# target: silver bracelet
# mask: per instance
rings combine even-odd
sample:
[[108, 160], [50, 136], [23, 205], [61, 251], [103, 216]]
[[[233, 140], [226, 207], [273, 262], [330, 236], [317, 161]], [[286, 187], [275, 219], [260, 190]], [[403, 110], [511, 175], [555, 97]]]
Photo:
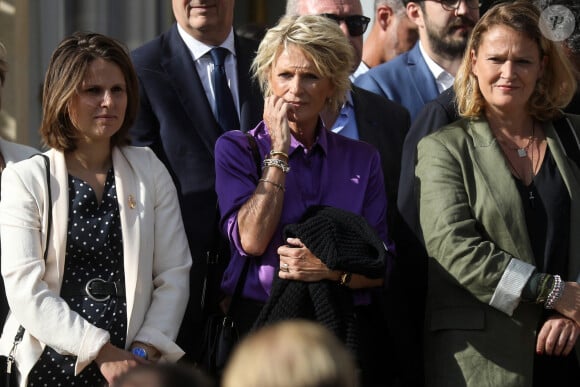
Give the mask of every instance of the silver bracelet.
[[268, 183], [274, 186], [280, 191], [284, 192], [285, 191], [285, 187], [281, 184], [275, 182], [264, 178], [260, 178], [259, 181], [261, 182]]
[[547, 298], [544, 305], [546, 309], [553, 309], [556, 303], [561, 297], [564, 291], [565, 286], [565, 282], [561, 278], [559, 275], [554, 275], [554, 285]]
[[275, 167], [281, 170], [285, 173], [288, 173], [290, 170], [289, 164], [280, 159], [265, 158], [262, 163], [262, 169], [264, 169], [270, 167]]

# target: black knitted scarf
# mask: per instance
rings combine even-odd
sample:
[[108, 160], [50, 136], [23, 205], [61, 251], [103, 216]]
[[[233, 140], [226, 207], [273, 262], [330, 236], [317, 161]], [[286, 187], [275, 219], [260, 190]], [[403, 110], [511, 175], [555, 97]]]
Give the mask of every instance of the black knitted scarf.
[[[309, 208], [299, 223], [287, 225], [284, 229], [284, 238], [297, 237], [320, 259], [331, 269], [361, 274], [371, 278], [379, 278], [385, 275], [386, 250], [382, 241], [363, 217], [344, 210], [326, 206], [315, 206]], [[309, 282], [286, 280], [275, 277], [270, 296], [254, 326], [256, 328], [276, 321], [295, 318], [302, 318], [317, 321], [331, 330], [352, 350], [356, 352], [357, 334], [354, 317], [353, 298], [350, 289], [331, 281]]]

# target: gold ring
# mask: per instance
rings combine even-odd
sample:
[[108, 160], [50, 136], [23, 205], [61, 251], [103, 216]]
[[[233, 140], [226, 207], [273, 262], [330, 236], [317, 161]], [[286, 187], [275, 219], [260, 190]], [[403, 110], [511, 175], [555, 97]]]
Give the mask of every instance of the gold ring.
[[287, 263], [283, 263], [281, 266], [280, 270], [284, 272], [290, 272], [289, 268], [289, 264]]

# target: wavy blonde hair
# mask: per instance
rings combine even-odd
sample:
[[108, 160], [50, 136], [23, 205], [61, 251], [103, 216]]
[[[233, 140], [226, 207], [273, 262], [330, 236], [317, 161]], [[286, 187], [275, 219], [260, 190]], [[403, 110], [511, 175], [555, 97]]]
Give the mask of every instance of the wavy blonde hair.
[[346, 93], [351, 87], [349, 76], [354, 64], [354, 50], [336, 22], [325, 17], [313, 15], [305, 15], [301, 16], [285, 16], [281, 18], [277, 25], [269, 29], [260, 43], [257, 53], [252, 65], [253, 76], [257, 79], [264, 95], [268, 97], [271, 93], [269, 81], [269, 76], [275, 62], [284, 49], [290, 46], [298, 48], [308, 57], [312, 60], [316, 69], [322, 77], [329, 79], [334, 88], [334, 92], [328, 103], [330, 107], [337, 110], [345, 101]]
[[547, 38], [540, 29], [540, 11], [532, 2], [517, 0], [512, 3], [501, 3], [493, 7], [486, 12], [476, 25], [471, 35], [461, 64], [456, 77], [454, 85], [457, 97], [458, 113], [464, 117], [481, 117], [484, 113], [486, 102], [479, 88], [477, 77], [473, 73], [472, 53], [477, 54], [486, 33], [495, 26], [506, 26], [522, 34], [535, 42], [539, 48], [540, 58], [547, 57], [541, 78], [537, 81], [536, 86], [527, 104], [528, 113], [536, 119], [541, 121], [551, 119], [559, 115], [561, 110], [570, 102], [576, 90], [576, 81], [571, 63], [564, 54], [559, 44]]

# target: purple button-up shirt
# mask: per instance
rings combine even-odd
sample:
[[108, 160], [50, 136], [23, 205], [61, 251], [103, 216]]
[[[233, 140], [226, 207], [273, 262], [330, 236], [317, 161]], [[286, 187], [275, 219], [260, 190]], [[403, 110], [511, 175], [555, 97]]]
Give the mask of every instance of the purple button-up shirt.
[[[256, 264], [250, 265], [242, 296], [260, 301], [267, 301], [273, 281], [279, 269], [278, 247], [284, 244], [282, 230], [286, 225], [298, 222], [308, 207], [315, 205], [328, 205], [362, 215], [376, 231], [389, 250], [393, 253], [394, 247], [388, 236], [386, 217], [387, 204], [379, 155], [377, 150], [369, 144], [344, 137], [320, 127], [316, 141], [310, 151], [292, 136], [289, 152], [289, 164], [291, 169], [286, 177], [283, 208], [279, 224], [264, 254], [256, 260]], [[232, 249], [232, 257], [223, 277], [222, 288], [228, 294], [233, 294], [236, 283], [248, 255], [241, 246], [238, 228], [237, 215], [240, 208], [254, 193], [259, 177], [247, 136], [239, 131], [228, 131], [219, 138], [215, 147], [216, 173], [216, 187], [222, 219], [221, 228], [228, 236]], [[251, 133], [256, 139], [260, 155], [267, 155], [271, 148], [271, 139], [262, 121]], [[357, 298], [358, 303], [364, 303], [364, 291]], [[388, 257], [387, 268], [391, 265], [389, 253]]]

